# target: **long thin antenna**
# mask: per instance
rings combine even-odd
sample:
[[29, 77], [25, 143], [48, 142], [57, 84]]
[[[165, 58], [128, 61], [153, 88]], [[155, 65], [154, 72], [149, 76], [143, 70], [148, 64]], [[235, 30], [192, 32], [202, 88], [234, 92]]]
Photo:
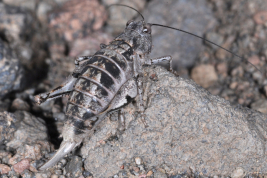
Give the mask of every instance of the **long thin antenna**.
[[215, 43], [204, 38], [189, 32], [176, 28], [163, 25], [159, 24], [151, 24], [151, 26], [156, 26], [165, 27], [171, 29], [177, 30], [183, 32], [201, 39], [214, 45], [228, 52], [241, 59], [242, 60], [244, 60], [250, 64], [254, 67], [255, 67], [264, 77], [263, 72], [250, 62], [242, 57], [238, 55], [227, 49], [220, 46]]
[[110, 8], [112, 6], [122, 6], [127, 7], [137, 12], [142, 18], [144, 21], [144, 17], [143, 16], [139, 11], [132, 7], [122, 4], [112, 4], [110, 5], [106, 8]]

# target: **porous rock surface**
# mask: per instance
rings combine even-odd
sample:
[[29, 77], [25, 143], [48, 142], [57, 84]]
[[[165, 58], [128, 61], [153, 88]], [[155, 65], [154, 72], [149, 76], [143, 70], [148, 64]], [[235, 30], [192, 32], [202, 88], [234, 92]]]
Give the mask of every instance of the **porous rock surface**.
[[90, 138], [85, 141], [81, 150], [81, 154], [85, 159], [84, 165], [86, 170], [90, 170], [94, 177], [108, 177], [120, 171], [122, 165], [133, 161], [135, 157], [141, 157], [147, 169], [158, 169], [167, 165], [166, 174], [173, 175], [183, 172], [193, 172], [200, 175], [212, 176], [217, 175], [230, 175], [235, 173], [237, 169], [247, 175], [256, 171], [263, 172], [267, 172], [266, 153], [265, 148], [267, 135], [266, 134], [266, 122], [267, 116], [256, 111], [238, 106], [231, 106], [229, 102], [217, 96], [212, 95], [204, 89], [191, 80], [187, 80], [177, 77], [160, 67], [153, 68], [149, 67], [145, 69], [144, 86], [144, 98], [146, 101], [146, 121], [149, 127], [145, 128], [139, 118], [135, 109], [134, 105], [130, 104], [124, 109], [126, 121], [126, 130], [121, 133], [117, 132], [118, 123], [106, 118], [99, 130]]

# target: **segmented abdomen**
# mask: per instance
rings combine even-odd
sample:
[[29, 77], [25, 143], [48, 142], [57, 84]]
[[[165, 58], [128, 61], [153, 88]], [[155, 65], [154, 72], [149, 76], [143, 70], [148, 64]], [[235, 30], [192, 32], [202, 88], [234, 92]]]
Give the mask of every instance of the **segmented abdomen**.
[[[94, 125], [97, 120], [97, 116], [107, 108], [114, 97], [122, 85], [128, 80], [130, 75], [125, 74], [132, 74], [132, 65], [130, 56], [133, 54], [132, 47], [123, 41], [113, 41], [104, 49], [102, 49], [95, 53], [93, 57], [82, 66], [84, 66], [77, 80], [69, 99], [66, 110], [66, 114], [68, 118], [75, 128], [75, 133], [78, 134], [83, 133], [87, 129], [91, 129]], [[85, 126], [85, 120], [87, 124]]]

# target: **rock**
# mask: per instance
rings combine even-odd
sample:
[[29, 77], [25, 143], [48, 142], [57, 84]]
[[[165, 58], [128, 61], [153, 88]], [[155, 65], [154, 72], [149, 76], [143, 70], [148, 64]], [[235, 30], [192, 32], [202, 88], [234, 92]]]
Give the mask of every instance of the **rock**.
[[231, 71], [231, 76], [236, 76], [243, 77], [244, 73], [244, 68], [243, 70], [242, 66], [239, 66], [235, 68]]
[[200, 65], [192, 69], [191, 76], [192, 79], [198, 84], [205, 88], [207, 88], [213, 85], [218, 79], [218, 77], [215, 71], [215, 70], [214, 66], [210, 65]]
[[30, 108], [29, 104], [21, 99], [18, 98], [16, 99], [12, 102], [11, 109], [15, 111], [18, 110], [22, 110], [29, 111], [30, 109]]
[[0, 98], [4, 97], [9, 93], [15, 90], [20, 90], [23, 88], [24, 72], [24, 71], [17, 58], [12, 57], [12, 52], [8, 45], [0, 39]]
[[80, 157], [76, 156], [74, 156], [74, 158], [73, 156], [71, 160], [66, 166], [66, 172], [70, 174], [71, 176], [72, 177], [77, 178], [81, 176], [82, 176], [83, 170], [82, 165], [83, 167], [82, 159]]
[[[146, 8], [143, 13], [146, 22], [153, 23], [157, 23], [165, 25], [182, 29], [200, 36], [203, 36], [204, 32], [212, 28], [216, 22], [211, 11], [208, 7], [206, 0], [192, 1], [194, 0], [188, 1], [181, 0], [171, 1], [164, 1], [164, 3], [159, 0], [155, 0], [150, 2]], [[150, 56], [152, 58], [158, 57], [166, 55], [171, 55], [173, 59], [173, 69], [180, 71], [185, 68], [192, 68], [199, 54], [203, 49], [203, 41], [197, 38], [187, 34], [177, 31], [161, 27], [152, 26], [152, 30], [153, 46], [152, 52]]]
[[[113, 40], [113, 38], [107, 34], [102, 32], [94, 32], [89, 36], [85, 38], [80, 39], [76, 39], [71, 47], [70, 51], [69, 56], [74, 58], [78, 56], [83, 56], [88, 55], [86, 56], [92, 55], [97, 51], [100, 49], [100, 44], [107, 44]], [[74, 59], [72, 62], [72, 65], [74, 65]]]
[[257, 12], [254, 16], [255, 17], [253, 17], [255, 22], [258, 24], [265, 24], [267, 21], [267, 11], [259, 11], [261, 12]]
[[3, 0], [4, 3], [10, 5], [20, 7], [26, 8], [32, 10], [34, 10], [36, 5], [36, 2], [38, 1], [32, 0]]
[[39, 20], [44, 23], [47, 22], [48, 18], [47, 20], [47, 13], [53, 8], [52, 5], [47, 2], [43, 1], [39, 3], [38, 4], [38, 5], [36, 13]]
[[99, 4], [98, 0], [71, 0], [64, 3], [60, 9], [55, 9], [49, 16], [49, 27], [51, 31], [56, 32], [57, 35], [65, 40], [70, 42], [78, 38], [83, 38], [89, 35], [93, 31], [99, 30], [103, 25], [107, 17], [106, 11], [103, 6]]
[[234, 171], [231, 175], [232, 178], [243, 178], [245, 175], [245, 173], [243, 169], [242, 168], [238, 168], [235, 170]]
[[250, 57], [249, 56], [248, 60], [250, 63], [256, 66], [260, 63], [260, 59], [258, 55], [254, 55]]
[[265, 114], [267, 114], [267, 103], [266, 99], [260, 99], [262, 100], [258, 100], [251, 104], [251, 108], [256, 110]]
[[4, 144], [12, 140], [14, 136], [14, 132], [15, 132], [17, 128], [16, 125], [17, 120], [14, 114], [10, 113], [6, 112], [0, 112], [0, 144]]
[[13, 167], [16, 172], [21, 174], [25, 169], [29, 169], [30, 167], [30, 160], [28, 159], [23, 159], [23, 160], [15, 164]]
[[168, 176], [164, 173], [160, 171], [156, 171], [154, 174], [154, 178], [167, 178]]
[[8, 99], [4, 99], [6, 100], [0, 100], [0, 112], [3, 112], [8, 110], [10, 106], [10, 100]]
[[11, 172], [11, 168], [8, 166], [4, 164], [0, 164], [0, 173], [3, 174], [7, 174], [10, 170]]
[[[153, 168], [158, 170], [164, 164], [168, 165], [169, 169], [164, 169], [167, 175], [177, 172], [184, 172], [188, 167], [192, 167], [194, 171], [206, 176], [220, 175], [224, 176], [231, 175], [235, 168], [240, 167], [246, 172], [252, 172], [256, 168], [261, 172], [267, 172], [267, 166], [265, 163], [265, 138], [267, 138], [265, 124], [267, 116], [255, 111], [237, 106], [231, 106], [229, 102], [217, 96], [213, 96], [208, 92], [196, 84], [192, 81], [176, 77], [160, 67], [149, 67], [145, 69], [144, 89], [145, 88], [144, 98], [147, 102], [145, 113], [146, 117], [146, 121], [149, 127], [145, 128], [137, 114], [134, 105], [130, 104], [124, 108], [126, 121], [126, 129], [121, 135], [117, 135], [118, 139], [110, 141], [109, 137], [115, 134], [119, 123], [110, 120], [106, 118], [101, 125], [100, 129], [95, 132], [90, 138], [86, 138], [81, 149], [81, 154], [85, 159], [84, 165], [86, 170], [90, 171], [96, 177], [107, 177], [118, 173], [122, 164], [129, 162], [137, 157], [142, 157], [145, 167], [149, 170]], [[148, 78], [152, 74], [158, 75], [158, 80], [154, 81]], [[104, 141], [102, 145], [98, 144], [99, 140]], [[127, 169], [127, 165], [125, 164], [124, 169]]]
[[[222, 46], [224, 41], [224, 37], [218, 33], [214, 32], [208, 32], [207, 34], [206, 32], [206, 37], [205, 37], [206, 39], [215, 43], [220, 46]], [[207, 43], [207, 45], [213, 49], [219, 49], [218, 47], [210, 43]]]
[[[11, 43], [16, 44], [20, 43], [23, 39], [22, 40], [21, 35], [26, 35], [30, 36], [33, 35], [32, 32], [33, 28], [32, 24], [34, 23], [33, 18], [30, 14], [30, 13], [24, 10], [19, 7], [16, 7], [4, 4], [0, 2], [0, 10], [1, 14], [0, 25], [1, 23], [0, 28], [1, 33], [6, 40]], [[12, 1], [15, 2], [16, 0]], [[8, 1], [10, 0], [5, 0]]]
[[216, 67], [217, 70], [219, 74], [223, 75], [225, 78], [227, 76], [228, 68], [226, 64], [224, 63], [219, 63]]
[[39, 118], [37, 118], [29, 113], [25, 111], [17, 111], [15, 114], [16, 118], [21, 121], [19, 124], [19, 128], [17, 128], [14, 134], [14, 139], [10, 140], [6, 145], [13, 148], [18, 148], [24, 145], [25, 143], [30, 144], [35, 143], [38, 141], [47, 141], [48, 136], [47, 135], [47, 129], [45, 125], [45, 122]]
[[[229, 52], [221, 48], [217, 48], [219, 49], [215, 52], [217, 53], [215, 54], [218, 59], [222, 59], [223, 60], [227, 58], [227, 57], [231, 55]], [[230, 49], [230, 47], [233, 43], [235, 39], [235, 36], [229, 36], [221, 46], [226, 49]]]
[[136, 157], [135, 159], [135, 163], [138, 165], [140, 165], [142, 160], [141, 159], [140, 157]]

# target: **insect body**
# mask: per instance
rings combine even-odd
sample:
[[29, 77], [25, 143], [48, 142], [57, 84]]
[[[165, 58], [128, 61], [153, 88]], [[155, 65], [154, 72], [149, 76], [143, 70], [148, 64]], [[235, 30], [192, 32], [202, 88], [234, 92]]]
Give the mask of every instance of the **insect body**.
[[[75, 62], [76, 68], [72, 74], [65, 83], [48, 93], [38, 95], [34, 98], [38, 104], [68, 94], [70, 95], [66, 109], [67, 120], [64, 125], [62, 134], [63, 138], [60, 148], [52, 159], [42, 166], [39, 170], [44, 170], [52, 166], [63, 157], [70, 152], [83, 141], [85, 137], [92, 133], [95, 127], [103, 120], [107, 113], [113, 110], [119, 110], [132, 99], [139, 95], [139, 101], [138, 101], [141, 118], [145, 125], [144, 116], [144, 108], [142, 98], [142, 66], [156, 64], [165, 61], [169, 61], [169, 70], [174, 73], [172, 69], [172, 60], [171, 56], [165, 56], [153, 59], [148, 58], [152, 48], [151, 26], [160, 26], [180, 31], [197, 37], [213, 44], [229, 52], [242, 59], [241, 57], [222, 47], [194, 34], [172, 27], [156, 24], [145, 23], [144, 18], [140, 21], [131, 21], [127, 22], [125, 30], [108, 45], [100, 45], [101, 49], [92, 56], [85, 56], [76, 58]], [[136, 10], [126, 5], [115, 4], [124, 6]], [[125, 120], [121, 114], [119, 119]], [[80, 65], [78, 64], [84, 62]]]
[[[148, 56], [151, 51], [152, 44], [151, 31], [151, 25], [143, 21], [129, 21], [123, 33], [118, 36], [108, 45], [101, 45], [101, 49], [92, 56], [87, 56], [79, 57], [75, 60], [76, 68], [72, 75], [65, 83], [48, 93], [38, 95], [34, 98], [38, 104], [61, 96], [65, 94], [70, 94], [66, 109], [67, 120], [64, 126], [62, 135], [63, 139], [60, 148], [53, 158], [39, 169], [44, 170], [52, 166], [81, 143], [84, 138], [101, 122], [109, 111], [118, 109], [127, 103], [131, 99], [135, 98], [139, 94], [142, 99], [142, 83], [140, 77], [142, 74], [142, 65], [146, 64], [149, 65], [160, 62], [165, 60], [169, 61], [171, 67], [171, 57], [167, 56], [155, 59], [149, 59]], [[144, 121], [144, 117], [143, 113], [144, 109], [141, 99], [139, 102], [139, 109], [141, 113], [142, 120]], [[83, 61], [81, 65], [78, 64]]]

